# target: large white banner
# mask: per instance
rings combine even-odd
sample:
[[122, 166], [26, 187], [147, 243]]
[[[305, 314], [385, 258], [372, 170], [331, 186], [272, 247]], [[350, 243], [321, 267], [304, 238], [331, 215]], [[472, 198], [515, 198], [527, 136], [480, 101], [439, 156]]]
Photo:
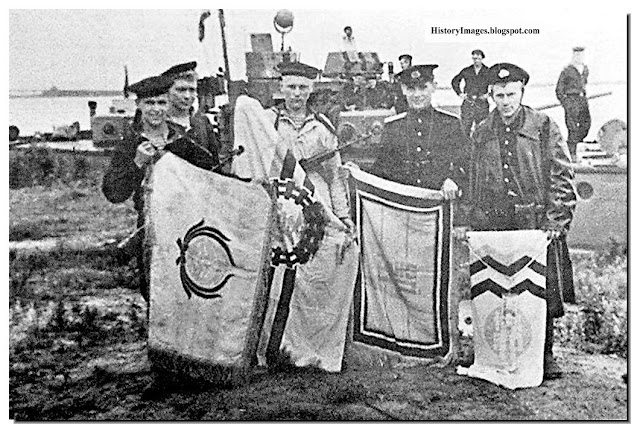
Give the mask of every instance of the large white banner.
[[360, 248], [360, 273], [355, 289], [353, 336], [354, 349], [368, 351], [366, 355], [392, 353], [407, 357], [445, 361], [450, 360], [454, 350], [453, 338], [456, 325], [450, 310], [451, 252], [451, 204], [443, 200], [441, 192], [394, 183], [358, 170], [351, 170]]
[[469, 232], [471, 288], [473, 311], [473, 323], [474, 363], [468, 370], [459, 366], [458, 373], [487, 380], [510, 389], [539, 386], [543, 379], [543, 357], [546, 317], [545, 289], [546, 285], [546, 262], [548, 241], [545, 232], [538, 230], [513, 231]]
[[168, 152], [153, 167], [146, 190], [147, 245], [150, 249], [150, 303], [148, 348], [151, 361], [158, 368], [218, 382], [227, 373], [244, 375], [254, 359], [261, 320], [267, 298], [266, 271], [270, 252], [269, 233], [272, 205], [268, 194], [262, 186], [199, 169]]

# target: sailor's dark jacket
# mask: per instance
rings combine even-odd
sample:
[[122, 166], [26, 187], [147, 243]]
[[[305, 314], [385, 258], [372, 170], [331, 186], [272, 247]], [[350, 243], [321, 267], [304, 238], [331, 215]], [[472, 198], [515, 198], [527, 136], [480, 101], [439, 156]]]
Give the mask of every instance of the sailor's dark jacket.
[[562, 71], [559, 77], [556, 87], [555, 92], [558, 99], [561, 103], [569, 95], [586, 96], [586, 85], [588, 80], [589, 70], [586, 64], [581, 74], [576, 67], [572, 65], [567, 65]]
[[373, 174], [399, 183], [432, 189], [440, 190], [444, 181], [449, 177], [465, 192], [468, 181], [469, 141], [462, 132], [459, 118], [432, 108], [420, 111], [412, 110], [385, 120], [380, 149], [372, 169]]
[[[517, 179], [521, 189], [519, 200], [522, 205], [534, 204], [543, 206], [546, 218], [540, 229], [569, 230], [576, 203], [576, 195], [572, 183], [574, 172], [571, 165], [569, 151], [557, 125], [545, 114], [523, 105], [523, 118], [522, 125], [516, 133], [515, 154], [518, 166]], [[507, 177], [502, 164], [499, 139], [494, 129], [494, 123], [499, 122], [497, 110], [494, 110], [473, 134], [473, 154], [468, 198], [473, 202], [474, 216], [479, 219], [472, 225], [491, 230], [486, 224], [490, 222], [480, 220], [492, 210], [506, 199], [507, 189], [504, 181]]]
[[[104, 195], [111, 203], [120, 203], [125, 201], [133, 195], [134, 207], [138, 214], [138, 226], [142, 226], [144, 222], [143, 211], [143, 195], [142, 182], [145, 175], [145, 169], [140, 168], [135, 164], [134, 160], [138, 146], [148, 139], [141, 135], [139, 127], [133, 126], [126, 129], [126, 134], [122, 141], [115, 147], [110, 164], [103, 178], [102, 189]], [[192, 139], [181, 132], [182, 128], [172, 122], [167, 122], [169, 129], [168, 143], [165, 149], [198, 167], [209, 170], [213, 167], [216, 160], [209, 151], [195, 143]]]

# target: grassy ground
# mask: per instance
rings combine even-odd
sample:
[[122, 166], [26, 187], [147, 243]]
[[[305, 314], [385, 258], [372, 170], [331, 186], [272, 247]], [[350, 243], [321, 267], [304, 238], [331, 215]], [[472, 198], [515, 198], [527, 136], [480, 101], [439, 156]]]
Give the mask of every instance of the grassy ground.
[[[456, 375], [454, 367], [422, 367], [350, 369], [340, 374], [330, 374], [307, 368], [275, 373], [255, 370], [248, 385], [234, 389], [214, 388], [186, 383], [167, 390], [155, 401], [142, 400], [142, 390], [153, 381], [146, 353], [146, 310], [138, 289], [133, 264], [118, 264], [110, 247], [95, 247], [106, 240], [125, 236], [136, 223], [131, 203], [116, 206], [106, 202], [95, 183], [17, 189], [10, 192], [10, 239], [17, 240], [54, 237], [85, 239], [90, 247], [76, 248], [63, 243], [50, 250], [17, 250], [10, 254], [9, 418], [19, 420], [539, 420], [544, 419], [627, 420], [627, 387], [621, 376], [626, 370], [626, 251], [574, 258], [581, 303], [592, 313], [576, 307], [558, 325], [559, 361], [565, 372], [564, 377], [533, 389], [510, 391], [481, 380]], [[604, 295], [612, 302], [595, 302]], [[614, 317], [618, 319], [617, 326], [609, 325]]]

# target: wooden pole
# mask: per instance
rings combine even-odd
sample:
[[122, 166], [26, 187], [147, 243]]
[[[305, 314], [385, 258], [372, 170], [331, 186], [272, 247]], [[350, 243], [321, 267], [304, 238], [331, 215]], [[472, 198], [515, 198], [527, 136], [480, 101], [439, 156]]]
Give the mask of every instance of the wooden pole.
[[225, 25], [224, 14], [223, 9], [219, 9], [219, 20], [220, 24], [222, 41], [225, 69], [224, 76], [228, 86], [230, 82], [230, 75], [228, 55], [227, 50], [227, 46], [225, 34]]

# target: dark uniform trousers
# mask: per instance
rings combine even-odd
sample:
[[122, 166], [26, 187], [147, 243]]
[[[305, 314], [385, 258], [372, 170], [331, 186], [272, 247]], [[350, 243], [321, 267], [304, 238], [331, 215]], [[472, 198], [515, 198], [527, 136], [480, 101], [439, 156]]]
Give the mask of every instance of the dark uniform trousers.
[[490, 78], [489, 69], [483, 63], [476, 74], [474, 65], [469, 66], [461, 70], [451, 81], [452, 89], [460, 96], [463, 92], [461, 84], [464, 79], [464, 93], [467, 95], [461, 106], [461, 123], [464, 133], [469, 137], [474, 124], [476, 129], [481, 121], [485, 119], [489, 113], [489, 104], [486, 98], [482, 98], [482, 95], [487, 95]]
[[468, 96], [463, 102], [461, 106], [461, 113], [460, 117], [463, 130], [465, 134], [469, 136], [471, 135], [473, 126], [477, 127], [484, 119], [486, 119], [489, 113], [489, 103], [487, 99], [479, 97]]
[[576, 152], [577, 143], [581, 142], [588, 134], [591, 124], [591, 117], [586, 96], [586, 86], [589, 74], [589, 68], [585, 65], [581, 74], [576, 67], [572, 65], [568, 65], [562, 71], [559, 77], [555, 90], [556, 96], [561, 103], [565, 111], [565, 121], [568, 131], [567, 145], [568, 145], [571, 155], [575, 156]]
[[567, 144], [572, 155], [576, 154], [577, 143], [581, 142], [587, 135], [591, 126], [591, 117], [588, 102], [585, 96], [578, 94], [569, 94], [563, 99], [562, 104], [565, 111], [565, 121], [568, 131]]

